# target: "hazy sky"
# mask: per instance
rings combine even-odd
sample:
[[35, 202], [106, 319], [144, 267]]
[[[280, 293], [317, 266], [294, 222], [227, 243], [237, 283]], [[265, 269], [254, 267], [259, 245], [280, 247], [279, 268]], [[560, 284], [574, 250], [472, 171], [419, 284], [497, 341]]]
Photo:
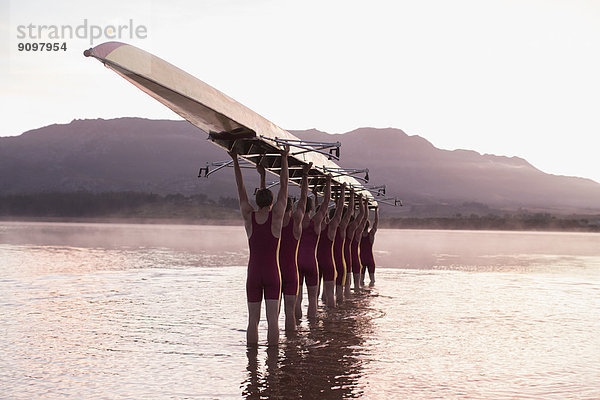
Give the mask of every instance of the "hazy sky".
[[[600, 182], [600, 72], [600, 1], [568, 0], [542, 0], [284, 1], [280, 0], [118, 1], [0, 1], [0, 104], [3, 118], [0, 136], [13, 135], [54, 123], [66, 123], [76, 118], [110, 118], [122, 116], [179, 119], [175, 114], [81, 52], [90, 46], [90, 38], [64, 38], [51, 41], [67, 44], [67, 52], [18, 52], [18, 44], [37, 40], [18, 38], [19, 26], [82, 25], [86, 19], [88, 26], [130, 25], [146, 27], [147, 38], [120, 38], [176, 65], [227, 94], [285, 129], [315, 128], [331, 133], [341, 133], [364, 126], [401, 128], [408, 134], [422, 136], [441, 149], [471, 149], [483, 153], [523, 157], [545, 172], [586, 177]], [[94, 45], [110, 40], [104, 37], [96, 40]]]

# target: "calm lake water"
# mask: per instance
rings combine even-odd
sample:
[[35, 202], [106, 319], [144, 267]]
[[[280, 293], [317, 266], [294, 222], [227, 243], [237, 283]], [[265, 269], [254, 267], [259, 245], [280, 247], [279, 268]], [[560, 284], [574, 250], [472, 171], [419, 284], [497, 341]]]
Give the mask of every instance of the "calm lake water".
[[261, 347], [248, 351], [245, 345], [246, 308], [245, 295], [246, 236], [240, 227], [33, 223], [0, 223], [0, 398], [15, 399], [49, 398], [110, 399], [314, 398], [331, 399], [354, 398], [465, 398], [600, 399], [600, 235], [585, 233], [546, 233], [380, 230], [376, 240], [377, 284], [368, 294], [354, 296], [333, 312], [320, 308], [318, 321], [302, 320], [296, 337], [282, 335], [279, 349], [266, 348], [266, 320], [260, 326]]

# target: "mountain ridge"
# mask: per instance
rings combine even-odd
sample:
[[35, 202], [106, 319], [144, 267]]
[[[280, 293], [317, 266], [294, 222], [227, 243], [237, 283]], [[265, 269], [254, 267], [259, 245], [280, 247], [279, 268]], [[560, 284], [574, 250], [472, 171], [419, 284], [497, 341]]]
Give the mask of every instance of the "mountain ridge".
[[[113, 119], [74, 120], [67, 124], [54, 124], [25, 132], [21, 136], [0, 138], [0, 194], [18, 193], [88, 191], [135, 191], [165, 194], [174, 193], [192, 194], [203, 193], [213, 198], [236, 196], [232, 170], [219, 172], [208, 179], [196, 179], [198, 169], [208, 162], [228, 159], [226, 153], [206, 140], [206, 134], [185, 121], [158, 120], [125, 117]], [[389, 209], [389, 212], [418, 214], [419, 210], [441, 209], [458, 210], [464, 203], [479, 204], [482, 210], [542, 210], [563, 213], [600, 211], [600, 185], [591, 179], [548, 174], [541, 171], [522, 158], [480, 153], [466, 149], [447, 150], [438, 148], [421, 136], [406, 134], [402, 129], [362, 127], [345, 133], [331, 134], [315, 129], [289, 131], [302, 139], [342, 143], [339, 166], [353, 168], [370, 168], [371, 184], [386, 184], [388, 195], [397, 195], [408, 207]], [[249, 189], [256, 181], [255, 174], [247, 173]]]

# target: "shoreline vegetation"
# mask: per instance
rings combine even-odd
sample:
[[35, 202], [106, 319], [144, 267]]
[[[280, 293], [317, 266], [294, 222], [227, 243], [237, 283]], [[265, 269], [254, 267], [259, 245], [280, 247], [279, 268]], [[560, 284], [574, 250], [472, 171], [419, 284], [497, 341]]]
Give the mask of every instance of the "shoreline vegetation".
[[[113, 192], [95, 193], [84, 191], [80, 192], [61, 192], [25, 194], [0, 195], [0, 221], [40, 222], [134, 223], [167, 224], [241, 225], [237, 199], [230, 197], [221, 197], [217, 200], [211, 199], [203, 194], [190, 195], [174, 194], [163, 195], [150, 193], [128, 192]], [[600, 232], [600, 215], [554, 215], [549, 213], [520, 211], [510, 213], [481, 215], [477, 214], [463, 215], [459, 213], [447, 216], [381, 216], [380, 228], [403, 229], [467, 230]]]

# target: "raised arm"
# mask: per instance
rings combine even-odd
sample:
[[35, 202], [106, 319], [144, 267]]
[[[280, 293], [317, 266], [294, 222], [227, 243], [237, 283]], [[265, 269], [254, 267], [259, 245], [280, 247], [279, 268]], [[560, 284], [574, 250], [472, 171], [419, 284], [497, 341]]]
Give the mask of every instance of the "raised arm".
[[277, 196], [277, 200], [273, 206], [272, 210], [274, 218], [278, 219], [282, 219], [284, 214], [287, 203], [288, 191], [288, 181], [289, 177], [288, 164], [289, 147], [287, 144], [281, 154], [280, 188]]
[[319, 204], [318, 200], [317, 189], [317, 185], [316, 183], [313, 185], [312, 192], [314, 198], [313, 203], [313, 210], [315, 213], [317, 209]]
[[296, 238], [300, 238], [302, 231], [302, 222], [305, 213], [308, 193], [308, 173], [312, 167], [313, 163], [312, 162], [307, 165], [303, 165], [303, 172], [302, 177], [300, 198], [296, 206], [296, 209], [292, 215], [293, 220], [294, 224], [294, 235]]
[[340, 193], [336, 203], [336, 210], [334, 215], [329, 225], [328, 231], [329, 239], [332, 240], [335, 238], [336, 231], [342, 219], [342, 215], [345, 195], [345, 189], [346, 183], [343, 183], [341, 187]]
[[323, 202], [321, 204], [318, 212], [313, 218], [315, 229], [316, 232], [320, 232], [321, 228], [322, 221], [323, 221], [327, 212], [331, 194], [331, 187], [332, 175], [328, 173], [327, 177], [325, 190]]
[[[354, 220], [349, 223], [347, 230], [347, 237], [351, 240], [353, 240], [359, 224], [363, 215], [362, 212], [362, 206], [361, 208], [362, 199], [361, 195], [358, 195], [359, 210], [359, 215], [354, 218]], [[352, 214], [354, 214], [354, 203], [352, 203], [351, 206]]]
[[350, 189], [350, 197], [346, 212], [345, 213], [340, 223], [341, 232], [345, 238], [346, 233], [346, 229], [348, 226], [353, 211], [351, 205], [353, 205], [354, 204], [355, 194], [353, 189]]
[[369, 212], [368, 207], [368, 199], [366, 196], [363, 200], [360, 205], [361, 209], [361, 214], [359, 214], [359, 223], [357, 229], [359, 233], [359, 235], [362, 235], [362, 231], [363, 232], [366, 225], [366, 222], [368, 219]]
[[250, 203], [249, 204], [247, 193], [244, 184], [242, 173], [239, 165], [237, 153], [234, 149], [228, 153], [232, 157], [234, 168], [237, 187], [238, 193], [240, 210], [243, 217], [246, 223], [250, 220], [250, 214], [254, 210]]
[[375, 209], [375, 213], [374, 222], [372, 227], [369, 233], [371, 243], [374, 243], [375, 235], [377, 231], [379, 218], [379, 209], [377, 206]]
[[256, 168], [260, 176], [260, 189], [265, 189], [266, 187], [266, 174], [265, 169], [262, 165], [258, 164], [257, 163]]

